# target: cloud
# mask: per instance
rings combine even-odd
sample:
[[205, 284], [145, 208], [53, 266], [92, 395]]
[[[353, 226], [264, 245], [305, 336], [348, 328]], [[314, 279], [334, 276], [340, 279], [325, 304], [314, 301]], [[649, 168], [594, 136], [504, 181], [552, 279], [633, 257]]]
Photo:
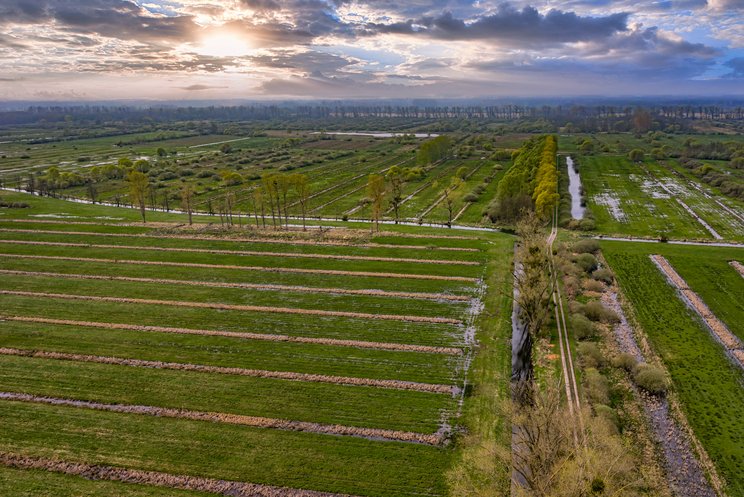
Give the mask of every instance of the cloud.
[[217, 86], [201, 84], [193, 84], [188, 86], [182, 87], [175, 87], [182, 90], [191, 91], [200, 91], [214, 89], [222, 89], [229, 88], [226, 86]]
[[731, 69], [731, 72], [725, 75], [726, 78], [744, 78], [744, 57], [738, 57], [729, 60], [724, 63], [724, 66]]
[[573, 12], [551, 10], [544, 14], [539, 13], [534, 7], [528, 7], [518, 10], [508, 4], [501, 4], [494, 14], [483, 16], [470, 21], [456, 18], [448, 11], [437, 17], [424, 17], [414, 20], [389, 24], [373, 24], [366, 27], [368, 34], [385, 33], [424, 36], [442, 40], [486, 40], [503, 41], [521, 45], [549, 45], [605, 38], [617, 32], [627, 30], [628, 13], [617, 13], [601, 17], [582, 17]]

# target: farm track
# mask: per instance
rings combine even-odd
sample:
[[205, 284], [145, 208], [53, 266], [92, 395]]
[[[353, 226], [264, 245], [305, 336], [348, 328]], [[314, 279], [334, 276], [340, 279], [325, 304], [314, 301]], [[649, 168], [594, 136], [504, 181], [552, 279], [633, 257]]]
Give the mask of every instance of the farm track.
[[85, 327], [104, 329], [191, 335], [216, 336], [256, 340], [352, 347], [391, 351], [414, 352], [453, 355], [463, 355], [462, 349], [451, 347], [445, 347], [350, 340], [344, 340], [324, 338], [300, 337], [295, 336], [266, 334], [247, 332], [235, 332], [219, 330], [210, 330], [127, 324], [69, 320], [24, 316], [6, 316], [0, 315], [0, 322], [7, 321]]
[[180, 280], [156, 278], [142, 278], [121, 276], [95, 275], [70, 273], [41, 272], [0, 269], [0, 274], [8, 274], [24, 276], [92, 280], [139, 282], [192, 286], [201, 286], [219, 288], [230, 288], [295, 292], [306, 293], [323, 293], [339, 295], [358, 295], [427, 300], [461, 302], [468, 302], [471, 298], [467, 296], [436, 293], [396, 292], [377, 290], [360, 290], [337, 288], [294, 286], [288, 285], [238, 283], [203, 281], [193, 280]]
[[199, 308], [253, 312], [308, 315], [360, 319], [373, 319], [395, 321], [459, 325], [463, 322], [457, 319], [437, 317], [384, 314], [359, 313], [348, 311], [330, 311], [324, 310], [261, 306], [214, 303], [132, 298], [120, 297], [98, 296], [19, 291], [0, 290], [0, 295], [9, 295], [44, 298], [135, 304], [160, 305], [191, 308]]
[[[369, 243], [339, 242], [315, 240], [305, 240], [257, 237], [253, 238], [229, 237], [194, 235], [176, 235], [164, 234], [156, 235], [133, 233], [103, 233], [91, 231], [25, 230], [40, 233], [101, 236], [118, 236], [128, 238], [140, 238], [190, 240], [228, 242], [259, 243], [272, 243], [326, 247], [369, 248], [387, 248], [407, 250], [428, 250], [460, 252], [481, 252], [477, 249], [465, 247], [444, 247], [420, 245], [398, 245], [391, 243]], [[70, 221], [31, 219], [0, 219], [1, 223], [28, 223], [94, 226], [106, 226], [143, 227], [142, 223], [134, 224], [125, 223], [119, 224], [98, 223], [83, 221]], [[148, 227], [179, 228], [185, 226], [181, 224], [167, 224], [160, 226], [160, 223], [147, 223]], [[391, 236], [405, 237], [405, 234], [391, 233]], [[436, 236], [424, 236], [424, 238], [440, 238]], [[292, 233], [284, 230], [282, 233]]]
[[390, 389], [415, 391], [429, 393], [454, 395], [460, 391], [456, 386], [395, 380], [385, 380], [290, 372], [261, 370], [232, 367], [224, 367], [185, 363], [179, 363], [133, 359], [117, 357], [79, 354], [0, 347], [0, 355], [35, 358], [114, 365], [133, 367], [221, 374], [283, 380], [333, 384], [349, 386], [359, 386]]
[[665, 276], [669, 283], [673, 285], [686, 304], [700, 316], [707, 327], [712, 333], [715, 338], [719, 341], [735, 360], [742, 369], [744, 369], [744, 344], [729, 330], [727, 326], [714, 315], [697, 293], [690, 289], [685, 280], [681, 277], [667, 260], [667, 259], [660, 255], [651, 255], [650, 258], [659, 269]]
[[143, 265], [148, 265], [178, 267], [187, 267], [211, 269], [226, 269], [283, 273], [316, 274], [340, 276], [367, 277], [375, 277], [397, 279], [414, 279], [444, 281], [456, 281], [474, 284], [478, 282], [478, 278], [432, 275], [376, 272], [312, 269], [230, 265], [223, 265], [200, 263], [116, 259], [70, 257], [0, 253], [1, 257], [47, 260], [63, 260], [81, 262], [92, 262]]
[[352, 497], [347, 495], [316, 491], [224, 480], [195, 476], [181, 475], [152, 471], [148, 471], [101, 465], [96, 465], [30, 456], [5, 452], [0, 452], [0, 464], [11, 468], [31, 470], [42, 470], [70, 475], [78, 476], [91, 480], [115, 481], [133, 484], [149, 485], [174, 489], [206, 492], [229, 497]]
[[[19, 245], [31, 245], [88, 248], [156, 251], [163, 252], [194, 253], [200, 253], [226, 255], [253, 256], [288, 258], [299, 258], [366, 261], [377, 262], [393, 262], [450, 265], [479, 266], [481, 262], [475, 261], [468, 261], [433, 259], [422, 259], [387, 257], [345, 255], [327, 254], [256, 251], [186, 248], [173, 247], [118, 245], [63, 242], [56, 242], [2, 239], [0, 242]], [[33, 229], [27, 231], [34, 233]], [[0, 232], [6, 231], [0, 228]]]
[[729, 263], [744, 279], [744, 265], [741, 263], [737, 261], [730, 261]]
[[333, 424], [326, 424], [215, 412], [210, 412], [142, 405], [114, 404], [35, 395], [22, 393], [0, 391], [0, 400], [71, 407], [120, 413], [147, 415], [156, 417], [173, 418], [256, 427], [259, 428], [306, 432], [320, 434], [358, 437], [377, 440], [409, 442], [430, 445], [440, 445], [444, 439], [444, 434], [430, 434], [393, 430], [357, 427]]

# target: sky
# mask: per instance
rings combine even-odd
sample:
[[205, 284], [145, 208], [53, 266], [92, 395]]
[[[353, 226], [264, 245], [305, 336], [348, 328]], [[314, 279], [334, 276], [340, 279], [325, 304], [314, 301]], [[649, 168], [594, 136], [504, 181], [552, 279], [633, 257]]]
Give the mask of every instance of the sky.
[[646, 1], [614, 0], [516, 0], [507, 2], [484, 0], [374, 0], [366, 2], [347, 0], [0, 0], [0, 100], [140, 100], [426, 98], [621, 96], [705, 96], [744, 95], [744, 0], [668, 0]]

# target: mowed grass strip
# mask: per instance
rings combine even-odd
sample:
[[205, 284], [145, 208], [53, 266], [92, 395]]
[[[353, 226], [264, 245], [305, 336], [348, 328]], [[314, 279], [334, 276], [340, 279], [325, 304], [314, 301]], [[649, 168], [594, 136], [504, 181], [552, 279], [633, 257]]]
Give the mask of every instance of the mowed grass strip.
[[22, 316], [6, 316], [0, 315], [0, 321], [16, 321], [30, 323], [36, 323], [119, 330], [128, 330], [145, 332], [168, 333], [191, 335], [216, 336], [268, 341], [302, 343], [383, 350], [428, 353], [432, 354], [463, 355], [462, 349], [453, 347], [440, 347], [380, 342], [371, 342], [352, 340], [340, 340], [306, 337], [297, 337], [286, 335], [277, 335], [243, 332], [234, 332], [218, 330], [211, 330], [180, 328], [157, 326], [147, 326], [113, 323], [67, 320]]
[[295, 381], [161, 369], [133, 368], [107, 364], [65, 361], [21, 356], [0, 356], [0, 377], [4, 391], [50, 397], [61, 397], [110, 404], [146, 405], [159, 407], [225, 413], [326, 424], [427, 433], [434, 433], [441, 429], [443, 421], [456, 410], [456, 399], [450, 396], [406, 390]]
[[233, 288], [257, 290], [269, 290], [285, 292], [318, 293], [345, 295], [358, 295], [416, 299], [461, 302], [467, 302], [472, 299], [468, 296], [439, 293], [399, 292], [376, 290], [361, 290], [338, 288], [308, 287], [287, 285], [239, 283], [191, 280], [178, 280], [162, 278], [148, 278], [70, 273], [62, 273], [0, 269], [0, 274], [8, 274], [26, 276], [37, 276], [61, 278], [119, 281], [178, 285], [201, 286], [220, 288]]
[[290, 372], [261, 370], [231, 367], [223, 367], [186, 363], [177, 363], [134, 359], [118, 357], [65, 353], [0, 347], [0, 355], [31, 357], [59, 360], [87, 362], [146, 368], [164, 369], [256, 377], [311, 382], [320, 382], [344, 385], [355, 385], [416, 391], [440, 394], [456, 394], [459, 390], [457, 386], [394, 380], [386, 380]]
[[[145, 238], [186, 240], [220, 242], [232, 242], [266, 244], [303, 245], [318, 247], [335, 247], [372, 249], [377, 248], [413, 250], [426, 250], [479, 253], [480, 249], [471, 247], [453, 247], [433, 245], [409, 245], [358, 241], [353, 238], [344, 239], [337, 241], [330, 240], [304, 239], [289, 236], [272, 238], [261, 236], [265, 234], [260, 230], [256, 231], [253, 237], [235, 236], [231, 233], [217, 233], [210, 235], [188, 234], [198, 232], [200, 226], [186, 227], [180, 224], [175, 224], [171, 227], [182, 232], [162, 232], [160, 226], [150, 227], [143, 225], [104, 223], [77, 221], [16, 219], [0, 219], [0, 227], [7, 226], [12, 227], [1, 231], [17, 232], [30, 231], [41, 233], [65, 233], [78, 235], [111, 236]], [[35, 229], [35, 224], [54, 224], [74, 227], [76, 231], [43, 230]], [[241, 235], [245, 235], [245, 231], [236, 231]], [[19, 228], [15, 226], [25, 226], [26, 228]], [[276, 232], [279, 236], [284, 232]]]
[[343, 497], [338, 494], [280, 487], [274, 487], [243, 482], [227, 481], [193, 476], [168, 474], [163, 472], [143, 471], [111, 466], [95, 465], [36, 457], [30, 457], [12, 453], [0, 452], [0, 464], [10, 468], [29, 470], [41, 470], [68, 475], [81, 476], [90, 480], [98, 480], [143, 485], [151, 485], [170, 489], [191, 490], [233, 497], [257, 497], [261, 496], [274, 497]]
[[[308, 337], [453, 347], [464, 346], [463, 326], [402, 321], [370, 320], [328, 316], [309, 319], [307, 315], [299, 314], [264, 313], [229, 311], [207, 308], [176, 307], [147, 304], [140, 304], [94, 301], [85, 301], [85, 305], [74, 305], [76, 301], [13, 295], [1, 296], [3, 314], [63, 319], [121, 323], [151, 326], [167, 326], [195, 329], [210, 329], [240, 332], [255, 332], [303, 337]], [[29, 281], [26, 285], [25, 290], [35, 282]], [[58, 280], [67, 283], [76, 283], [66, 280]], [[172, 341], [177, 335], [170, 335]]]
[[45, 458], [64, 456], [67, 461], [124, 468], [256, 483], [266, 485], [317, 490], [345, 494], [387, 497], [437, 496], [446, 494], [444, 474], [451, 458], [451, 451], [446, 448], [399, 442], [382, 442], [353, 437], [338, 437], [302, 432], [292, 432], [170, 418], [161, 418], [9, 401], [0, 403], [0, 414], [4, 428], [0, 434], [0, 452]]
[[372, 319], [429, 323], [438, 324], [462, 324], [461, 320], [449, 318], [421, 316], [413, 316], [382, 314], [359, 313], [346, 311], [334, 311], [314, 309], [305, 309], [278, 307], [228, 304], [216, 303], [179, 301], [135, 298], [64, 294], [41, 292], [35, 292], [4, 290], [0, 290], [0, 295], [13, 295], [40, 298], [124, 303], [135, 304], [144, 304], [226, 310], [267, 313], [296, 314], [320, 316], [341, 317], [360, 319]]
[[[479, 266], [482, 262], [462, 260], [373, 256], [345, 254], [331, 254], [296, 252], [278, 252], [259, 250], [235, 250], [227, 249], [145, 245], [105, 244], [100, 244], [85, 242], [71, 242], [28, 240], [14, 240], [4, 239], [3, 242], [8, 243], [73, 247], [84, 247], [114, 249], [145, 250], [167, 252], [202, 253], [224, 255], [253, 256], [280, 258], [292, 258], [323, 259], [353, 261], [393, 262], [413, 264], [437, 264], [469, 266]], [[58, 234], [67, 236], [74, 235], [94, 235], [89, 233], [59, 232], [48, 232], [37, 230], [16, 230], [0, 229], [0, 232], [44, 234]]]
[[[189, 268], [218, 269], [224, 269], [281, 273], [308, 274], [344, 276], [386, 278], [464, 282], [472, 284], [477, 283], [478, 279], [473, 277], [449, 276], [425, 274], [357, 271], [319, 269], [253, 266], [184, 262], [151, 260], [121, 259], [115, 256], [110, 258], [57, 256], [49, 255], [14, 254], [15, 253], [0, 253], [1, 257], [13, 257], [30, 259], [53, 260], [64, 260], [84, 262], [111, 262], [121, 264], [138, 264], [156, 266], [165, 266]], [[1, 240], [0, 244], [5, 243], [5, 240]]]
[[40, 396], [22, 393], [6, 392], [0, 391], [0, 400], [56, 405], [112, 412], [137, 414], [169, 418], [174, 418], [257, 427], [262, 428], [295, 431], [341, 436], [350, 436], [392, 441], [398, 441], [436, 445], [440, 444], [444, 439], [444, 433], [427, 434], [421, 433], [369, 428], [364, 428], [340, 425], [328, 425], [316, 423], [215, 412], [198, 411], [141, 405], [107, 404], [82, 400]]

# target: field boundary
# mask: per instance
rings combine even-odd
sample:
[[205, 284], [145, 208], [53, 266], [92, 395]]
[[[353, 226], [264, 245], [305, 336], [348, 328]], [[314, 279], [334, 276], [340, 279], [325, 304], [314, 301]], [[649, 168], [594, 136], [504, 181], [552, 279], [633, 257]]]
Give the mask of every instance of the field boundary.
[[293, 268], [233, 265], [224, 265], [201, 263], [176, 262], [121, 259], [89, 258], [62, 256], [53, 256], [22, 254], [0, 253], [2, 257], [48, 260], [64, 260], [82, 262], [91, 262], [150, 265], [177, 267], [187, 267], [213, 269], [223, 269], [288, 273], [333, 275], [338, 276], [373, 277], [397, 279], [412, 279], [466, 282], [476, 284], [479, 278], [433, 275], [378, 272]]
[[462, 349], [451, 347], [442, 347], [421, 345], [334, 339], [326, 338], [301, 337], [276, 334], [264, 334], [248, 332], [237, 332], [218, 330], [210, 330], [141, 325], [70, 320], [23, 316], [6, 316], [0, 315], [0, 322], [8, 321], [69, 326], [76, 326], [105, 329], [192, 335], [215, 336], [256, 340], [313, 344], [362, 348], [391, 351], [429, 353], [451, 355], [463, 355]]
[[733, 260], [728, 263], [744, 278], [744, 264], [740, 263], [739, 261]]
[[433, 300], [447, 300], [457, 302], [468, 302], [472, 298], [467, 296], [436, 293], [398, 292], [378, 290], [362, 290], [321, 287], [311, 287], [273, 284], [259, 284], [228, 282], [216, 282], [196, 280], [180, 280], [160, 278], [142, 278], [122, 276], [98, 275], [31, 271], [0, 269], [0, 274], [12, 274], [17, 275], [77, 279], [138, 282], [147, 283], [157, 283], [192, 286], [202, 286], [220, 288], [230, 288], [285, 291], [291, 291], [303, 293], [319, 293], [372, 296]]
[[0, 295], [8, 295], [89, 301], [157, 305], [166, 305], [180, 307], [200, 308], [254, 312], [312, 315], [358, 319], [372, 319], [411, 322], [420, 322], [436, 324], [448, 324], [459, 325], [463, 322], [457, 319], [437, 317], [383, 314], [359, 313], [348, 311], [331, 311], [315, 309], [307, 309], [248, 305], [164, 300], [121, 297], [98, 296], [41, 292], [35, 292], [4, 290], [0, 290]]
[[[22, 240], [14, 240], [2, 239], [0, 242], [19, 245], [34, 245], [67, 247], [136, 250], [188, 253], [200, 253], [226, 255], [290, 258], [301, 258], [381, 262], [414, 263], [448, 265], [478, 266], [482, 264], [477, 261], [471, 261], [436, 259], [423, 259], [388, 257], [364, 256], [353, 255], [279, 252], [233, 250], [219, 249], [206, 249], [192, 248], [128, 245], [100, 244]], [[38, 231], [29, 230], [26, 232], [38, 233]], [[6, 231], [0, 228], [0, 232]]]
[[397, 380], [384, 380], [367, 378], [349, 377], [280, 371], [272, 371], [232, 367], [210, 366], [198, 364], [156, 361], [115, 357], [33, 350], [0, 347], [0, 355], [105, 364], [145, 368], [222, 374], [260, 378], [335, 384], [350, 386], [361, 386], [442, 394], [456, 394], [460, 390], [456, 386]]
[[714, 315], [699, 295], [692, 290], [690, 288], [685, 281], [676, 271], [666, 258], [660, 255], [650, 255], [651, 260], [665, 276], [668, 282], [674, 286], [678, 293], [689, 307], [697, 313], [711, 333], [737, 363], [740, 368], [744, 369], [744, 346], [740, 340], [729, 330], [727, 326]]
[[174, 418], [253, 427], [286, 431], [296, 431], [328, 435], [345, 436], [379, 440], [408, 442], [429, 445], [439, 445], [444, 439], [444, 433], [429, 434], [386, 429], [358, 427], [334, 424], [327, 424], [225, 413], [143, 405], [115, 404], [36, 395], [24, 393], [0, 391], [0, 400], [80, 408], [92, 410], [170, 418]]
[[17, 454], [0, 451], [0, 464], [11, 468], [31, 470], [43, 470], [56, 473], [78, 476], [91, 480], [115, 481], [132, 484], [148, 485], [176, 489], [206, 492], [231, 497], [353, 497], [348, 495], [309, 490], [225, 480], [152, 471], [148, 471], [103, 465], [97, 465]]

